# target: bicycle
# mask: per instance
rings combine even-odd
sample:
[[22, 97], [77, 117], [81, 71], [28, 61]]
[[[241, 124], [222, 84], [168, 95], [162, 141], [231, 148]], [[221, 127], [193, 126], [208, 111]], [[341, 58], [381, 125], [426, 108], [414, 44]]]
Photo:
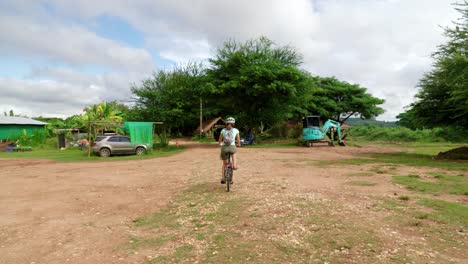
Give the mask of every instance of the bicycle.
[[231, 153], [227, 153], [227, 161], [225, 165], [224, 166], [224, 174], [223, 178], [226, 184], [226, 191], [229, 192], [232, 184], [233, 172], [233, 166], [232, 162]]

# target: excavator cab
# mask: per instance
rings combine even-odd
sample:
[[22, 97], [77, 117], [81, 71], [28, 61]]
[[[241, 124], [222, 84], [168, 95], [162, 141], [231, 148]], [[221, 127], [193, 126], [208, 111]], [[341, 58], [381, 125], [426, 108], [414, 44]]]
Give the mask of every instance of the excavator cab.
[[303, 118], [303, 128], [311, 128], [320, 129], [320, 116], [316, 116], [317, 115], [313, 116], [308, 116]]

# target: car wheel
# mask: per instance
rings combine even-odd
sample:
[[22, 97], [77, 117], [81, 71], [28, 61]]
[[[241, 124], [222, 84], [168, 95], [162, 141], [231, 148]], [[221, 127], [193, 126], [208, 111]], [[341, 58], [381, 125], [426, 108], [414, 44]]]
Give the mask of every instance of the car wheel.
[[141, 147], [138, 147], [136, 150], [136, 155], [141, 155], [145, 154], [146, 151], [145, 148]]
[[101, 157], [110, 157], [111, 153], [111, 151], [109, 149], [105, 148], [104, 148], [99, 151], [101, 152], [99, 152]]

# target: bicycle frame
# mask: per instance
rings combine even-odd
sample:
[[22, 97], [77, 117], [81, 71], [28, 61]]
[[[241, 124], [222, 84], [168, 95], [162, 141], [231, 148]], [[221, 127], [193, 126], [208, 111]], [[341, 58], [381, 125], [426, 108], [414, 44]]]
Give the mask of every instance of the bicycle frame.
[[223, 176], [226, 183], [226, 189], [229, 193], [232, 180], [233, 174], [233, 169], [232, 158], [231, 153], [228, 153], [226, 165], [225, 163], [224, 168], [224, 174]]

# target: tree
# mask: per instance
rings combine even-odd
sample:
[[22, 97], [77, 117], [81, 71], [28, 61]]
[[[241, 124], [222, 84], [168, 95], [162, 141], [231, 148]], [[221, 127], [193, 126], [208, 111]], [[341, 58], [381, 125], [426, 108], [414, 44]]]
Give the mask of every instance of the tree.
[[462, 14], [461, 20], [455, 22], [452, 28], [445, 27], [444, 34], [447, 38], [447, 42], [439, 46], [437, 51], [431, 55], [434, 60], [432, 70], [426, 73], [420, 81], [418, 85], [420, 89], [416, 96], [417, 101], [410, 105], [405, 115], [399, 116], [404, 118], [411, 116], [415, 127], [427, 127], [448, 126], [453, 125], [468, 128], [468, 87], [467, 89], [468, 78], [468, 0], [462, 4], [457, 4], [455, 9]]
[[252, 127], [257, 127], [263, 124], [273, 125], [286, 118], [294, 112], [293, 107], [298, 99], [303, 94], [305, 75], [297, 68], [301, 63], [302, 57], [296, 50], [288, 46], [278, 46], [264, 36], [244, 43], [239, 43], [233, 40], [225, 42], [223, 46], [217, 50], [215, 57], [209, 60], [210, 66], [207, 70], [208, 83], [205, 89], [205, 93], [210, 100], [222, 114], [235, 116], [242, 120], [242, 123]]
[[329, 78], [317, 77], [312, 77], [315, 87], [308, 96], [309, 100], [307, 108], [310, 113], [316, 113], [322, 116], [333, 119], [341, 123], [343, 123], [352, 116], [358, 115], [363, 119], [372, 119], [385, 111], [377, 105], [383, 104], [384, 100], [372, 96], [371, 94], [367, 93], [367, 89], [356, 84], [352, 84], [338, 80], [334, 77]]
[[184, 66], [180, 66], [168, 71], [160, 70], [154, 73], [152, 77], [144, 80], [140, 85], [132, 87], [132, 92], [135, 96], [134, 101], [135, 105], [129, 115], [141, 121], [163, 121], [167, 129], [181, 132], [185, 134], [193, 132], [197, 126], [199, 119], [199, 104], [203, 94], [202, 89], [204, 81], [202, 65], [197, 63], [190, 63]]
[[94, 129], [93, 134], [94, 132], [95, 137], [100, 129], [104, 130], [105, 129], [117, 131], [120, 131], [121, 127], [120, 123], [123, 121], [122, 114], [117, 108], [118, 103], [114, 101], [108, 103], [103, 101], [98, 104], [92, 105], [84, 108], [83, 112], [85, 112], [81, 121], [85, 122], [86, 126], [88, 126], [89, 122], [96, 121], [110, 122], [102, 124], [93, 127]]
[[169, 70], [159, 70], [151, 77], [132, 87], [135, 105], [129, 112], [129, 116], [138, 120], [146, 120], [163, 121], [168, 128], [187, 134], [193, 132], [199, 123], [199, 103], [202, 98], [204, 116], [233, 116], [238, 118], [240, 124], [263, 131], [287, 119], [299, 120], [305, 115], [312, 112], [340, 120], [342, 114], [348, 113], [341, 122], [357, 112], [363, 118], [372, 118], [384, 111], [378, 105], [384, 101], [373, 97], [358, 85], [353, 85], [330, 78], [312, 77], [309, 72], [299, 69], [303, 58], [294, 48], [287, 46], [278, 46], [269, 39], [262, 37], [241, 43], [231, 40], [218, 49], [214, 57], [209, 60], [207, 69], [200, 64], [192, 63]]

